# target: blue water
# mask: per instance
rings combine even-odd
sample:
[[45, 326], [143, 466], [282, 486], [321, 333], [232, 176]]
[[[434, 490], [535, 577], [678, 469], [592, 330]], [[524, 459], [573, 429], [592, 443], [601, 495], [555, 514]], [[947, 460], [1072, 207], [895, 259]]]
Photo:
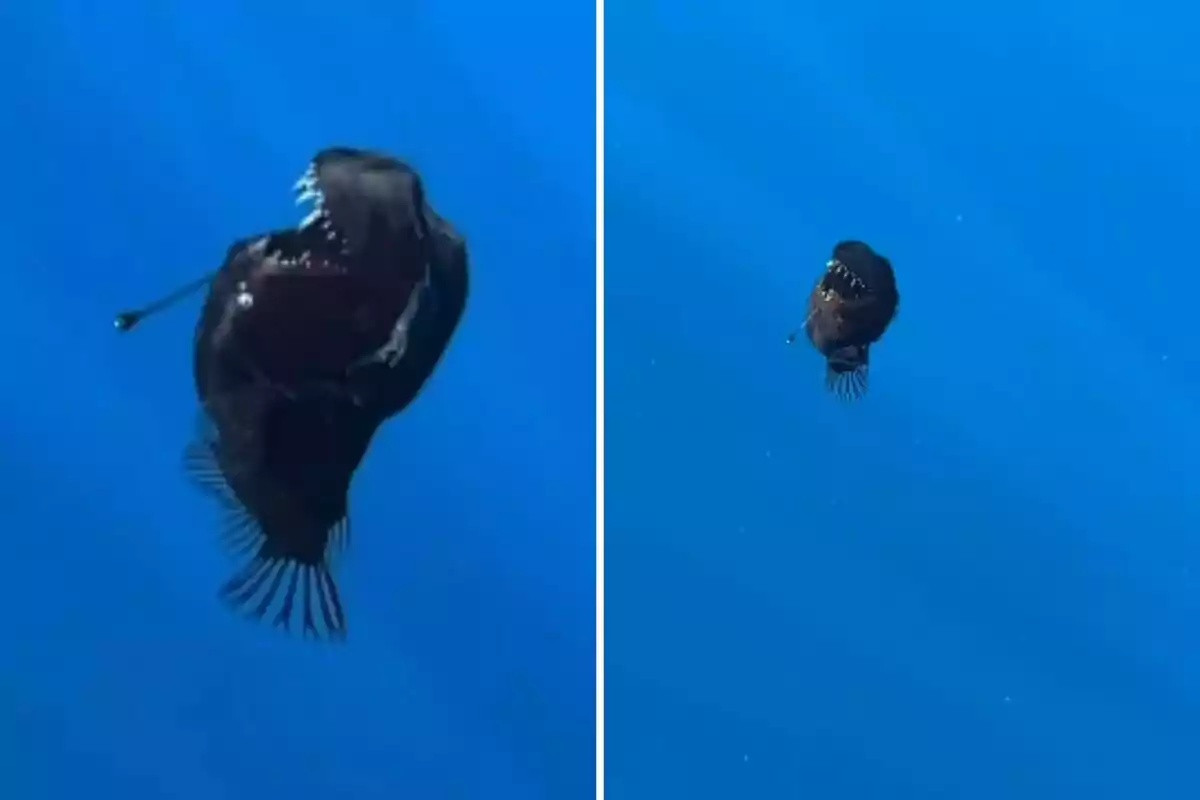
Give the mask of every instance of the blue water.
[[[4, 3], [0, 12], [0, 140], [5, 154], [0, 206], [5, 256], [0, 278], [6, 360], [0, 438], [5, 566], [0, 585], [0, 796], [21, 800], [102, 797], [226, 800], [277, 798], [584, 798], [593, 792], [594, 266], [594, 61], [592, 9], [547, 3], [246, 3], [219, 0], [197, 4]], [[317, 148], [334, 143], [383, 148], [411, 161], [425, 176], [431, 201], [470, 239], [473, 292], [462, 326], [423, 396], [378, 436], [353, 486], [354, 545], [339, 574], [350, 627], [345, 646], [314, 646], [234, 616], [215, 597], [230, 568], [216, 541], [217, 510], [184, 479], [179, 460], [196, 415], [189, 368], [196, 299], [122, 337], [110, 329], [113, 312], [150, 299], [215, 267], [233, 238], [297, 221], [290, 187]]]
[[[951, 3], [609, 0], [606, 35], [607, 785], [610, 798], [894, 799], [1200, 798], [1200, 371], [1195, 325], [1200, 279], [1194, 236], [1200, 211], [1200, 63], [1195, 52], [1200, 16], [1185, 5], [1148, 2]], [[872, 390], [864, 402], [847, 408], [823, 392], [821, 359], [807, 348], [783, 346], [834, 241], [861, 237], [893, 260], [900, 281], [901, 313], [873, 354]]]

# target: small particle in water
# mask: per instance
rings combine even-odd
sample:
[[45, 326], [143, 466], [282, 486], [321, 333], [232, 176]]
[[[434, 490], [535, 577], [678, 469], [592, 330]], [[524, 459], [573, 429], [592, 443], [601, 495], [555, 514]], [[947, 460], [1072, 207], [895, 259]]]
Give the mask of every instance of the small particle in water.
[[960, 223], [963, 221], [963, 217], [960, 213], [959, 215], [956, 215], [955, 220], [956, 222]]
[[656, 360], [655, 358], [651, 358], [649, 364], [650, 362], [650, 366], [656, 366]]
[[743, 757], [743, 762], [748, 762], [749, 758], [748, 754], [744, 754]]
[[1011, 704], [1012, 700], [1012, 698], [1011, 697], [1006, 695], [1003, 699], [1006, 704]]

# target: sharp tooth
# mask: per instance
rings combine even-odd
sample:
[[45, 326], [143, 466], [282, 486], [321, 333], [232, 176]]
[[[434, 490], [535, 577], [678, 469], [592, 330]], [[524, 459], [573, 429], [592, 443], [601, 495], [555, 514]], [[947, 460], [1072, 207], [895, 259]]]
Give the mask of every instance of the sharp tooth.
[[302, 204], [310, 200], [317, 199], [321, 196], [316, 190], [310, 186], [303, 189], [297, 196], [295, 200], [296, 205]]
[[307, 188], [315, 184], [316, 178], [314, 165], [310, 164], [294, 185], [294, 189], [297, 191]]
[[332, 231], [330, 231], [327, 235], [326, 239], [333, 242], [336, 238], [336, 233]]
[[322, 216], [322, 212], [320, 208], [316, 208], [311, 211], [303, 220], [300, 225], [300, 229], [306, 229], [319, 220]]

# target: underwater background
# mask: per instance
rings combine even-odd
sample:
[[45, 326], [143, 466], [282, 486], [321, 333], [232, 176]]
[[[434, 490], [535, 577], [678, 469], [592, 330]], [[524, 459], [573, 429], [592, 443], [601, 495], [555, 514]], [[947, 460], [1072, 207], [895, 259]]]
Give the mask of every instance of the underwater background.
[[[0, 11], [0, 141], [4, 146], [0, 336], [6, 341], [0, 460], [5, 567], [0, 584], [0, 796], [17, 800], [84, 797], [238, 799], [245, 798], [584, 798], [594, 791], [594, 9], [523, 0], [494, 7], [472, 3], [241, 3], [219, 0], [200, 4], [5, 3]], [[410, 161], [423, 175], [432, 204], [466, 235], [473, 282], [464, 321], [421, 398], [381, 429], [352, 486], [353, 544], [337, 575], [348, 613], [348, 642], [331, 646], [302, 641], [231, 614], [215, 597], [232, 566], [217, 545], [218, 508], [184, 479], [180, 456], [197, 419], [189, 359], [199, 296], [121, 336], [112, 331], [113, 313], [152, 299], [217, 267], [233, 238], [299, 222], [290, 189], [318, 148], [334, 143], [382, 149]]]
[[[1198, 12], [1160, 2], [951, 3], [609, 0], [606, 9], [606, 755], [609, 798], [839, 799], [1200, 798], [1200, 360], [1196, 332], [1200, 283], [1195, 238], [1200, 201]], [[873, 353], [870, 393], [850, 406], [824, 392], [822, 361], [805, 342], [784, 346], [836, 241], [862, 238], [893, 261], [901, 295], [899, 315]]]

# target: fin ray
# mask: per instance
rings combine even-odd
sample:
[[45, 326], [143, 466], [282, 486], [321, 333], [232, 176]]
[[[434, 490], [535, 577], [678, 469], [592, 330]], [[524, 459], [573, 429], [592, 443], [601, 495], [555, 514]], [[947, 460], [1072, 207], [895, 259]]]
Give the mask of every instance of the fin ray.
[[202, 411], [194, 438], [185, 448], [183, 462], [185, 472], [195, 485], [219, 504], [222, 512], [218, 533], [219, 544], [242, 566], [221, 587], [219, 595], [224, 602], [244, 616], [261, 620], [274, 610], [272, 621], [274, 626], [291, 632], [294, 620], [301, 623], [304, 637], [342, 639], [345, 635], [345, 618], [338, 589], [330, 570], [331, 563], [349, 547], [350, 520], [345, 515], [326, 530], [324, 544], [314, 556], [319, 563], [310, 563], [272, 542], [260, 524], [237, 497], [220, 465], [218, 457], [222, 444], [208, 415]]
[[830, 367], [826, 368], [826, 388], [842, 400], [848, 402], [860, 399], [866, 394], [869, 384], [868, 377], [869, 367], [863, 364], [850, 371], [839, 372]]

